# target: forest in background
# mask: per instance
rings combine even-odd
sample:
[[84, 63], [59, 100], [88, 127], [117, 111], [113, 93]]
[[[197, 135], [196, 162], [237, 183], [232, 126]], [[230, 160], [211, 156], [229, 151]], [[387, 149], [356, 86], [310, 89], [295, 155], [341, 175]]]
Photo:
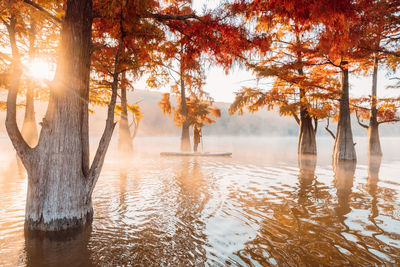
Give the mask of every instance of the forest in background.
[[[255, 113], [251, 114], [247, 111], [242, 115], [235, 114], [228, 116], [228, 110], [231, 103], [219, 102], [215, 102], [215, 106], [221, 109], [221, 117], [217, 119], [217, 123], [213, 124], [205, 125], [203, 131], [205, 136], [263, 136], [298, 136], [298, 126], [292, 118], [280, 116], [276, 110], [270, 110], [262, 109]], [[174, 121], [163, 114], [157, 104], [162, 97], [162, 93], [157, 91], [141, 90], [136, 89], [134, 92], [128, 92], [128, 99], [130, 103], [134, 103], [138, 102], [143, 113], [143, 118], [138, 132], [138, 136], [179, 136], [181, 128], [177, 128]], [[90, 114], [90, 125], [91, 135], [100, 136], [104, 126], [104, 117], [107, 111], [106, 107], [95, 107], [95, 113]], [[382, 137], [400, 136], [400, 128], [398, 124], [391, 123], [380, 125], [380, 133]], [[352, 125], [354, 136], [367, 136], [367, 132], [358, 124], [354, 113], [352, 116]], [[37, 102], [37, 119], [39, 123], [44, 114], [47, 103]], [[324, 129], [326, 122], [321, 120], [320, 127], [317, 132], [317, 136], [330, 136]], [[19, 109], [18, 114], [19, 121], [22, 125], [23, 115], [23, 109]], [[5, 125], [1, 123], [0, 128], [0, 134], [6, 136]], [[331, 128], [336, 130], [336, 122], [330, 122]], [[5, 113], [0, 113], [0, 120], [5, 120]]]

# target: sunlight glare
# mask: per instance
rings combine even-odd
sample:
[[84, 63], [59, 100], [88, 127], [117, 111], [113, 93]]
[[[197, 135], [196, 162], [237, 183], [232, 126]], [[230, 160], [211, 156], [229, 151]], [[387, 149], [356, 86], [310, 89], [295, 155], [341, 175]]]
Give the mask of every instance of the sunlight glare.
[[36, 79], [44, 79], [51, 80], [53, 77], [54, 73], [49, 63], [43, 60], [36, 60], [29, 64], [28, 69], [28, 75]]

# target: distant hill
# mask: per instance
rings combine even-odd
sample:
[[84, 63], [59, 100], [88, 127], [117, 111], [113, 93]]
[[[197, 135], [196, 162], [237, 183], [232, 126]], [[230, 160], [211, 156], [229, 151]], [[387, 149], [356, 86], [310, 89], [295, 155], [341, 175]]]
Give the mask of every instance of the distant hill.
[[[216, 102], [215, 105], [221, 109], [221, 118], [217, 119], [216, 124], [206, 125], [203, 131], [205, 135], [254, 136], [298, 136], [298, 126], [292, 117], [281, 117], [277, 111], [268, 111], [264, 109], [252, 114], [246, 113], [241, 116], [237, 115], [229, 116], [228, 113], [229, 103]], [[176, 136], [180, 136], [180, 130], [175, 125], [171, 117], [163, 115], [157, 104], [161, 97], [161, 93], [156, 91], [137, 90], [128, 93], [128, 99], [130, 103], [139, 103], [144, 115], [138, 134], [140, 136], [157, 136], [161, 135]], [[95, 113], [90, 115], [90, 130], [92, 135], [100, 135], [105, 125], [106, 108], [95, 107]], [[380, 127], [381, 136], [400, 136], [400, 124], [387, 124]], [[358, 136], [366, 136], [368, 132], [357, 124], [356, 117], [352, 116], [353, 135]], [[36, 109], [37, 121], [40, 122], [44, 114], [47, 103], [36, 103]], [[319, 123], [318, 135], [327, 136], [328, 134], [325, 130], [325, 120]], [[5, 128], [4, 124], [5, 118], [5, 112], [0, 112], [0, 133], [5, 133]], [[23, 116], [21, 111], [18, 112], [18, 119], [21, 124]], [[330, 127], [335, 133], [336, 129], [336, 124], [332, 122]]]

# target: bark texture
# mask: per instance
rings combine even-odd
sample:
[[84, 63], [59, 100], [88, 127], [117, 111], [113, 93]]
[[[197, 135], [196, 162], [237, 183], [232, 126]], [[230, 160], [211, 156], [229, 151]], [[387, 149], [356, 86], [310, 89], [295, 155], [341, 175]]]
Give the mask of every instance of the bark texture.
[[349, 101], [349, 77], [348, 73], [347, 64], [343, 64], [342, 69], [342, 91], [340, 101], [339, 119], [337, 129], [333, 154], [333, 158], [334, 162], [343, 160], [356, 161], [356, 154], [354, 146], [353, 138], [352, 134], [350, 114]]
[[309, 154], [316, 155], [317, 153], [316, 141], [315, 134], [315, 130], [312, 122], [312, 118], [311, 117], [306, 109], [302, 109], [300, 112], [300, 121], [299, 132], [298, 149], [298, 153], [301, 154]]
[[[26, 95], [26, 99], [25, 114], [21, 133], [24, 139], [30, 147], [36, 146], [38, 141], [38, 135], [37, 124], [35, 116], [34, 99], [34, 89], [32, 83], [28, 80]], [[31, 18], [31, 23], [28, 35], [29, 37], [29, 59], [31, 63], [35, 58], [36, 52], [35, 45], [36, 39], [36, 35], [35, 24]]]
[[58, 64], [54, 84], [51, 92], [47, 111], [42, 123], [42, 128], [38, 145], [35, 152], [35, 168], [27, 168], [29, 178], [26, 208], [26, 224], [29, 229], [48, 231], [67, 229], [83, 225], [91, 219], [93, 212], [91, 198], [85, 186], [86, 178], [84, 171], [85, 167], [89, 164], [84, 157], [88, 143], [83, 131], [87, 109], [83, 110], [82, 106], [85, 106], [90, 66], [90, 52], [92, 5], [91, 1], [84, 1], [72, 0], [67, 2], [66, 15], [61, 34], [60, 58]]
[[26, 205], [25, 224], [26, 228], [31, 230], [54, 231], [67, 229], [81, 226], [91, 221], [93, 213], [91, 197], [95, 185], [100, 173], [115, 124], [114, 119], [114, 111], [117, 94], [118, 78], [117, 67], [121, 44], [115, 57], [115, 67], [112, 88], [112, 94], [108, 110], [106, 125], [92, 164], [89, 170], [88, 107], [89, 74], [90, 70], [92, 14], [92, 0], [67, 0], [66, 5], [66, 13], [61, 32], [60, 52], [55, 78], [52, 84], [47, 111], [43, 120], [38, 145], [33, 149], [29, 147], [22, 137], [16, 123], [16, 99], [21, 72], [15, 35], [15, 23], [11, 23], [9, 28], [10, 40], [13, 51], [13, 75], [7, 100], [7, 114], [6, 125], [9, 136], [28, 173], [28, 189]]
[[[305, 89], [301, 88], [300, 89], [299, 95], [301, 104], [300, 109], [300, 119], [296, 118], [297, 123], [298, 121], [299, 127], [298, 150], [298, 155], [307, 154], [316, 155], [317, 151], [315, 134], [317, 127], [317, 122], [315, 122], [315, 129], [312, 123], [312, 119], [305, 105], [307, 102]], [[297, 54], [297, 59], [298, 63], [302, 65], [302, 56], [299, 50]], [[298, 69], [299, 75], [305, 75], [302, 67]], [[300, 39], [299, 35], [296, 35], [297, 43], [300, 44]]]
[[189, 130], [190, 126], [188, 120], [188, 113], [186, 99], [186, 94], [185, 85], [183, 77], [183, 68], [181, 63], [181, 105], [182, 115], [185, 119], [182, 125], [181, 139], [181, 143], [180, 150], [183, 152], [190, 152], [191, 150], [190, 139], [190, 135]]
[[375, 59], [373, 73], [373, 78], [371, 98], [371, 102], [370, 121], [368, 129], [368, 156], [373, 157], [382, 156], [382, 152], [381, 147], [379, 135], [379, 126], [377, 118], [377, 86], [378, 64], [378, 59], [376, 56]]
[[30, 147], [33, 147], [37, 145], [38, 139], [38, 135], [37, 124], [35, 115], [34, 102], [34, 90], [29, 83], [27, 90], [26, 97], [25, 115], [21, 132], [24, 139]]
[[127, 100], [127, 91], [125, 86], [121, 86], [121, 104], [122, 108], [121, 117], [119, 124], [119, 131], [118, 148], [119, 152], [123, 153], [124, 154], [131, 154], [133, 151], [133, 146], [128, 119]]

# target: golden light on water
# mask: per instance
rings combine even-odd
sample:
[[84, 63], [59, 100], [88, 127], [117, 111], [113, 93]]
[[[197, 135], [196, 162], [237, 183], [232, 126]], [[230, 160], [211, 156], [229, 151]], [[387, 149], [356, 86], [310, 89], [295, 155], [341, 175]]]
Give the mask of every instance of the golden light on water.
[[53, 76], [54, 76], [54, 72], [50, 64], [44, 60], [38, 59], [28, 64], [28, 76], [29, 76], [33, 78], [41, 80], [45, 79], [48, 80], [52, 80]]

